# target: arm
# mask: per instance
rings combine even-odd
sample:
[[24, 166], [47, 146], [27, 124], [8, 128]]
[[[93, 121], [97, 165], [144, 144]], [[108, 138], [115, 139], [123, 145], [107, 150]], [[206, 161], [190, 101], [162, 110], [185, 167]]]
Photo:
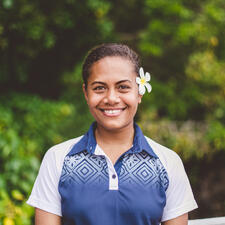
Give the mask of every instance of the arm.
[[61, 217], [57, 215], [47, 212], [37, 208], [35, 208], [35, 225], [62, 225], [61, 221]]
[[60, 195], [58, 191], [58, 185], [60, 173], [58, 169], [54, 149], [49, 149], [45, 155], [42, 161], [40, 169], [30, 196], [27, 202], [31, 206], [35, 207], [35, 225], [58, 225], [62, 223], [56, 222], [61, 216], [61, 200]]
[[[166, 225], [178, 225], [176, 224], [187, 225], [188, 223], [188, 215], [186, 215], [186, 220], [185, 218], [185, 214], [194, 209], [198, 207], [195, 201], [189, 181], [182, 162], [180, 158], [177, 154], [173, 153], [167, 162], [167, 169], [169, 180], [169, 185], [166, 191], [166, 204], [164, 208], [162, 219], [162, 222], [168, 222], [163, 224]], [[181, 219], [182, 223], [178, 223]]]
[[160, 223], [163, 225], [188, 225], [188, 213], [186, 213], [176, 218]]

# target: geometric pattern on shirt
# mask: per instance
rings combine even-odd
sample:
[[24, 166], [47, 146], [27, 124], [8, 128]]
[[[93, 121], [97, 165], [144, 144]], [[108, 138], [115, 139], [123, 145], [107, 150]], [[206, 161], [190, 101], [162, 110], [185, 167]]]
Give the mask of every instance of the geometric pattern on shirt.
[[[154, 185], [162, 185], [165, 191], [167, 189], [169, 182], [167, 173], [165, 169], [160, 160], [153, 157], [144, 151], [134, 154], [126, 154], [123, 159], [122, 166], [120, 170], [119, 179], [120, 184], [134, 184], [141, 185], [147, 187]], [[108, 168], [107, 163], [104, 156], [97, 155], [91, 154], [85, 150], [81, 152], [70, 156], [65, 157], [60, 180], [61, 182], [65, 182], [80, 184], [99, 184], [104, 183], [108, 181]]]
[[65, 157], [63, 166], [62, 170], [61, 179], [60, 177], [61, 182], [65, 182], [80, 184], [99, 184], [107, 182], [108, 178], [108, 170], [107, 163], [103, 156], [97, 156], [89, 153], [85, 150], [81, 152], [71, 156], [67, 156]]
[[136, 154], [128, 154], [124, 156], [121, 169], [119, 178], [120, 180], [120, 184], [133, 184], [142, 185], [146, 187], [148, 187], [154, 185], [162, 185], [165, 191], [168, 187], [169, 183], [168, 175], [164, 167], [159, 159], [155, 158], [144, 151], [141, 152]]

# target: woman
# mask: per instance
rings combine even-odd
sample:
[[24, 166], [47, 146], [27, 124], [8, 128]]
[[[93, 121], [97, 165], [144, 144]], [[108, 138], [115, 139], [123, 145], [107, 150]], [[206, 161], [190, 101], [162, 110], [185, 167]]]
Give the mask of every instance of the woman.
[[[91, 113], [95, 120], [86, 134], [82, 136], [54, 146], [46, 153], [28, 203], [36, 208], [35, 213], [35, 225], [58, 225], [62, 224], [69, 225], [127, 225], [154, 225], [162, 223], [164, 225], [187, 225], [188, 217], [188, 212], [197, 207], [189, 182], [181, 161], [176, 153], [160, 145], [142, 134], [141, 130], [134, 122], [134, 117], [145, 90], [151, 91], [151, 86], [146, 81], [150, 80], [150, 76], [147, 72], [145, 77], [142, 69], [140, 69], [138, 55], [126, 45], [118, 44], [103, 44], [91, 50], [86, 58], [83, 67], [83, 92]], [[139, 79], [139, 70], [142, 75]]]

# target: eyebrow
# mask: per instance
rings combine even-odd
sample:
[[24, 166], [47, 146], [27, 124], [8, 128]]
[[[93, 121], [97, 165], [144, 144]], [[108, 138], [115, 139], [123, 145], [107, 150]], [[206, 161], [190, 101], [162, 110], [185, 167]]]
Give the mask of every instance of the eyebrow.
[[[99, 84], [103, 85], [107, 85], [106, 84], [105, 82], [97, 81], [93, 81], [95, 82], [91, 83], [91, 85]], [[131, 84], [131, 81], [129, 80], [122, 80], [120, 81], [119, 81], [115, 84], [119, 84], [125, 82], [130, 82]]]

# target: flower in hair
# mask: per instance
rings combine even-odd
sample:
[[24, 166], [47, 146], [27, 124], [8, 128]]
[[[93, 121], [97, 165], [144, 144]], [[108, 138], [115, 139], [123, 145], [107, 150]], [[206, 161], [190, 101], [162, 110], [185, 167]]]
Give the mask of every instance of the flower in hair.
[[146, 90], [146, 88], [149, 93], [150, 93], [152, 89], [152, 86], [147, 82], [149, 82], [151, 78], [149, 73], [147, 71], [144, 75], [144, 71], [142, 67], [139, 69], [139, 73], [140, 77], [136, 77], [136, 82], [139, 86], [139, 93], [140, 95], [144, 95], [144, 94]]

